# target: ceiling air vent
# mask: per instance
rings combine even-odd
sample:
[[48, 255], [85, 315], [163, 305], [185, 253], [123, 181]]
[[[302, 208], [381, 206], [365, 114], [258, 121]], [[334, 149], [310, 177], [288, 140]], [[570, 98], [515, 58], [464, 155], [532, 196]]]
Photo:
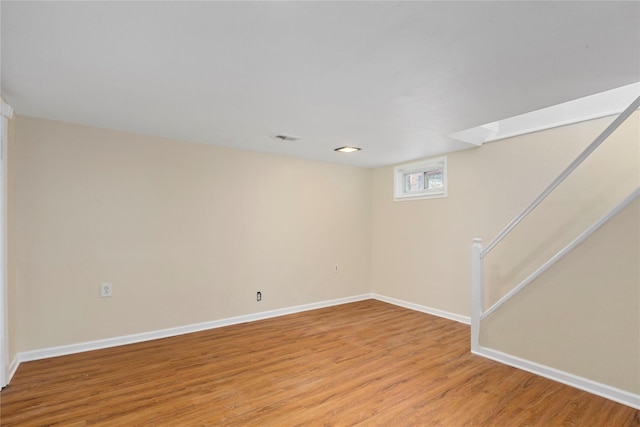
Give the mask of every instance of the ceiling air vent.
[[279, 139], [283, 141], [296, 141], [300, 139], [300, 137], [293, 136], [281, 134], [277, 134], [279, 135], [275, 135], [274, 138]]

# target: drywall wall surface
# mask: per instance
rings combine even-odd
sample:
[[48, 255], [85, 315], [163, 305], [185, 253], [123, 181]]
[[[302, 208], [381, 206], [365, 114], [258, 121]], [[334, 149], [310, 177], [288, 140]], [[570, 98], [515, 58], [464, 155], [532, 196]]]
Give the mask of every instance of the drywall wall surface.
[[[485, 266], [485, 307], [491, 305], [579, 235], [618, 204], [640, 186], [640, 115], [636, 113], [591, 155], [497, 246], [484, 258]], [[533, 166], [537, 167], [537, 162], [533, 161]]]
[[[363, 294], [371, 290], [371, 170], [203, 145], [19, 116], [16, 120], [15, 149], [15, 222], [11, 235], [17, 287], [12, 303], [15, 316], [14, 332], [16, 351], [20, 352], [156, 330]], [[99, 284], [112, 283], [113, 297], [100, 298]], [[257, 291], [262, 292], [262, 302], [255, 301]]]
[[634, 202], [520, 293], [483, 321], [481, 331], [481, 345], [587, 378], [636, 394], [640, 394], [640, 200]]
[[[613, 118], [607, 117], [490, 143], [478, 148], [448, 154], [448, 198], [399, 201], [393, 201], [393, 167], [378, 168], [373, 171], [373, 187], [372, 288], [376, 293], [464, 316], [470, 316], [470, 250], [473, 237], [482, 238], [485, 245], [524, 208], [612, 122]], [[635, 114], [601, 147], [505, 241], [485, 258], [486, 307], [506, 293], [537, 267], [637, 187], [640, 174], [638, 150], [639, 114]]]

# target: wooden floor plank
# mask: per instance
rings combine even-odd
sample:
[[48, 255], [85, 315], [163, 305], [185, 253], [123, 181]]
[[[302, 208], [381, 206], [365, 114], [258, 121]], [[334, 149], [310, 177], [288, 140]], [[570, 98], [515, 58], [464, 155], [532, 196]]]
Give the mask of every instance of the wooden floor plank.
[[20, 366], [10, 385], [0, 393], [0, 422], [2, 426], [84, 425], [133, 426], [435, 426], [640, 426], [640, 415], [636, 410], [579, 390], [473, 355], [469, 351], [469, 326], [373, 300], [359, 302], [148, 342], [25, 363]]

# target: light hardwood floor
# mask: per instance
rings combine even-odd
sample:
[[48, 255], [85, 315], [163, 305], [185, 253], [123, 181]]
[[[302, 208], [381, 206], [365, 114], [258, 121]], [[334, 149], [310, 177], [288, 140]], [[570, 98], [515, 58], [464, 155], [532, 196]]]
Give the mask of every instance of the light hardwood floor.
[[455, 426], [639, 426], [640, 416], [636, 410], [549, 380], [472, 355], [469, 351], [469, 326], [373, 300], [369, 300], [149, 342], [25, 363], [20, 366], [10, 386], [1, 392], [1, 426], [84, 425], [135, 426]]

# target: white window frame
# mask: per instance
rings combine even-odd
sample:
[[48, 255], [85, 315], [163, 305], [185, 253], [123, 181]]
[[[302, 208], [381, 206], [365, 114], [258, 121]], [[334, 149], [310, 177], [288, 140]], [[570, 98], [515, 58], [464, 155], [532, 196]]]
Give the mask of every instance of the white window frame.
[[[394, 200], [398, 201], [437, 198], [443, 198], [448, 196], [447, 161], [447, 157], [440, 157], [418, 162], [396, 166], [394, 169]], [[406, 176], [410, 174], [421, 173], [428, 173], [434, 171], [442, 171], [442, 177], [443, 183], [442, 187], [432, 188], [427, 188], [420, 190], [408, 191], [405, 184]]]

